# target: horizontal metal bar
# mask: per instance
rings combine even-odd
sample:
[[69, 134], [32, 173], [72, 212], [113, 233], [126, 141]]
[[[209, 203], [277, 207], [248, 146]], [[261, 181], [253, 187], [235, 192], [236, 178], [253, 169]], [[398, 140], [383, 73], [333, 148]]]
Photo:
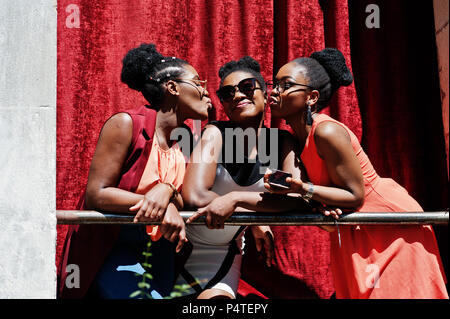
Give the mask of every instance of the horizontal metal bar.
[[[359, 212], [349, 213], [343, 213], [338, 220], [338, 224], [349, 225], [418, 225], [422, 224], [435, 225], [448, 225], [449, 221], [449, 212], [448, 211], [422, 212], [377, 212], [363, 213]], [[225, 223], [225, 225], [303, 225], [311, 226], [318, 225], [334, 225], [335, 223], [332, 217], [319, 214], [308, 214], [296, 212], [279, 213], [247, 212], [235, 212]], [[133, 224], [134, 215], [129, 215], [109, 213], [103, 213], [95, 211], [63, 210], [57, 210], [57, 224]], [[184, 220], [188, 219], [195, 211], [181, 211], [180, 214]], [[191, 224], [204, 224], [206, 218], [201, 216]], [[161, 222], [140, 222], [139, 224], [150, 224], [155, 225]]]

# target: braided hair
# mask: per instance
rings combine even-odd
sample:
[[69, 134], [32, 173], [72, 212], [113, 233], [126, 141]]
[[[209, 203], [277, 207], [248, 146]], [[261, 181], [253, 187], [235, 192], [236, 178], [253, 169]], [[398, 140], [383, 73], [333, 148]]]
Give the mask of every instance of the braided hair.
[[142, 92], [143, 95], [152, 106], [157, 106], [161, 103], [165, 93], [165, 88], [163, 84], [169, 80], [177, 78], [185, 72], [183, 66], [189, 64], [185, 61], [175, 57], [165, 57], [157, 51], [155, 44], [147, 44], [143, 43], [139, 47], [131, 49], [125, 56], [123, 60], [123, 65], [121, 75], [121, 81], [126, 84], [132, 89]]
[[249, 56], [245, 56], [237, 61], [230, 61], [225, 64], [220, 68], [218, 73], [221, 80], [220, 83], [220, 87], [222, 86], [225, 78], [230, 74], [236, 71], [244, 71], [249, 73], [253, 75], [258, 82], [263, 91], [266, 92], [266, 84], [261, 73], [260, 68], [260, 64], [256, 60]]
[[317, 104], [317, 111], [321, 110], [327, 106], [335, 91], [342, 86], [349, 86], [353, 81], [353, 77], [347, 65], [343, 54], [338, 50], [334, 48], [327, 48], [323, 50], [315, 52], [309, 57], [297, 58], [293, 62], [304, 67], [305, 70], [304, 75], [308, 81], [308, 85], [314, 89], [318, 90], [320, 95]]

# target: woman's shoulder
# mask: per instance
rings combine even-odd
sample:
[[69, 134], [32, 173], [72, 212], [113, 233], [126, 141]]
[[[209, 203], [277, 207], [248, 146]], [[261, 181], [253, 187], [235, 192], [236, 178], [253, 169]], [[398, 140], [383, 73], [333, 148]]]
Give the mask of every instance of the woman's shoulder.
[[332, 137], [336, 134], [343, 134], [345, 135], [350, 134], [350, 130], [344, 123], [340, 122], [325, 114], [319, 114], [314, 120], [312, 130], [315, 138], [320, 137]]
[[354, 149], [358, 149], [360, 146], [359, 142], [356, 136], [345, 124], [334, 119], [325, 114], [321, 114], [319, 118], [319, 116], [314, 119], [315, 122], [318, 117], [319, 119], [313, 131], [313, 135], [315, 143], [318, 147], [321, 145], [326, 148], [334, 145], [337, 147], [343, 143], [350, 143]]
[[153, 135], [153, 132], [156, 121], [156, 111], [144, 105], [142, 106], [117, 112], [109, 117], [105, 122], [102, 128], [102, 133], [108, 132], [107, 133], [112, 136], [116, 136], [116, 138], [131, 139], [135, 141], [138, 136], [143, 132], [149, 136], [150, 139]]
[[219, 138], [223, 139], [224, 133], [225, 135], [225, 129], [231, 127], [233, 127], [228, 123], [226, 123], [230, 121], [211, 121], [206, 124], [202, 131], [202, 137], [212, 138], [210, 137]]
[[103, 129], [107, 129], [110, 128], [114, 130], [121, 130], [134, 127], [133, 126], [133, 121], [132, 117], [129, 113], [125, 112], [118, 112], [109, 117], [104, 124], [104, 125]]
[[104, 123], [111, 122], [119, 122], [123, 124], [132, 124], [132, 122], [137, 120], [142, 117], [143, 118], [148, 117], [153, 118], [153, 116], [156, 120], [156, 111], [148, 106], [144, 105], [138, 107], [122, 110], [117, 112], [110, 116], [106, 122]]

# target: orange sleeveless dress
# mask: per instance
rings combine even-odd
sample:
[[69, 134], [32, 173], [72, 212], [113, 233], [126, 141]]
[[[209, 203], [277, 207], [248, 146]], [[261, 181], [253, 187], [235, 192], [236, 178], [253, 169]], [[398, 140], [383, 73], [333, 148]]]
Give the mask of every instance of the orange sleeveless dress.
[[[149, 157], [140, 181], [136, 191], [139, 194], [144, 194], [151, 190], [156, 185], [159, 183], [171, 183], [180, 192], [185, 173], [186, 161], [182, 152], [180, 149], [178, 144], [174, 144], [170, 149], [164, 150], [160, 148], [155, 134], [153, 138], [153, 143]], [[158, 226], [147, 225], [146, 229], [152, 240], [156, 241], [160, 239], [162, 235]]]
[[[331, 265], [336, 291], [336, 297], [342, 299], [423, 299], [449, 298], [445, 285], [446, 280], [434, 232], [430, 225], [402, 225], [370, 226], [362, 225], [360, 226], [339, 226], [341, 241], [340, 246], [337, 231], [330, 233], [331, 247]], [[390, 178], [382, 178], [378, 176], [367, 156], [362, 149], [356, 136], [343, 124], [324, 114], [319, 114], [314, 121], [303, 151], [301, 157], [311, 182], [323, 186], [332, 185], [325, 163], [318, 155], [314, 139], [314, 133], [317, 126], [322, 122], [331, 121], [343, 127], [350, 136], [352, 145], [361, 167], [363, 174], [365, 186], [365, 200], [358, 212], [416, 212], [423, 211], [419, 204], [410, 196], [406, 190]]]

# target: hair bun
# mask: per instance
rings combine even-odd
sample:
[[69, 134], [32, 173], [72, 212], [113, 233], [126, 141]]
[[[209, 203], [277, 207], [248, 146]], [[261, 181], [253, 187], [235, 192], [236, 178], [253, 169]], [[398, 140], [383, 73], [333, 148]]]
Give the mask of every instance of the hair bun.
[[122, 70], [121, 77], [122, 82], [126, 83], [130, 88], [140, 91], [147, 80], [149, 75], [154, 67], [163, 57], [156, 49], [155, 44], [147, 44], [143, 43], [138, 47], [131, 50], [127, 53], [123, 60], [123, 66]]
[[314, 59], [320, 63], [324, 68], [327, 72], [330, 78], [332, 84], [336, 89], [341, 86], [346, 86], [350, 85], [353, 81], [353, 77], [347, 65], [344, 57], [342, 53], [338, 50], [334, 48], [325, 48], [324, 50], [315, 52], [309, 57]]

